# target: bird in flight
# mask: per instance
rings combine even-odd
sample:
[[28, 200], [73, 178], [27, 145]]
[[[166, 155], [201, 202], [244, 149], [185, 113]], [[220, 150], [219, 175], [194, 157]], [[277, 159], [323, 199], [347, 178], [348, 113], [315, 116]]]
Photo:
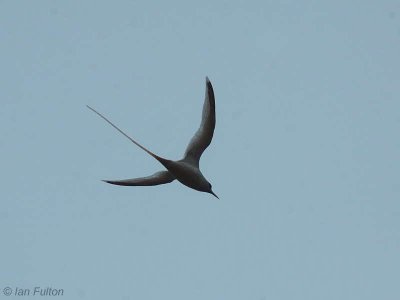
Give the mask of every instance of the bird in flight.
[[200, 159], [202, 154], [210, 144], [212, 139], [216, 123], [215, 108], [215, 100], [213, 88], [210, 80], [206, 76], [206, 85], [205, 98], [203, 106], [202, 117], [200, 126], [190, 141], [182, 159], [177, 161], [169, 160], [161, 157], [148, 150], [133, 139], [120, 129], [104, 116], [88, 105], [87, 107], [102, 118], [132, 142], [150, 155], [162, 164], [166, 169], [149, 176], [137, 178], [121, 180], [103, 180], [104, 182], [116, 185], [129, 186], [151, 186], [169, 183], [176, 179], [183, 184], [198, 191], [210, 193], [219, 199], [217, 195], [212, 190], [212, 186], [203, 175], [199, 168]]

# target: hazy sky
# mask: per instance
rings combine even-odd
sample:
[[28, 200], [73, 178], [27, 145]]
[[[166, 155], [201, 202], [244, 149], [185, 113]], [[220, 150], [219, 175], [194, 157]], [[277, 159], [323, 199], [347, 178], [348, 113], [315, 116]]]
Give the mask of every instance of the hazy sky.
[[[0, 173], [1, 191], [0, 228], [0, 299], [6, 287], [28, 289], [52, 287], [65, 290], [62, 299], [141, 299], [207, 300], [372, 299], [399, 299], [400, 257], [400, 58], [400, 2], [394, 1], [47, 1], [0, 1]], [[86, 108], [86, 103], [99, 110], [150, 150], [166, 158], [179, 159], [200, 122], [206, 75], [215, 86], [217, 123], [213, 142], [202, 157], [201, 168], [221, 200], [190, 189], [177, 182], [157, 187], [119, 187], [102, 183], [100, 179], [118, 179], [145, 176], [162, 169], [161, 165]]]

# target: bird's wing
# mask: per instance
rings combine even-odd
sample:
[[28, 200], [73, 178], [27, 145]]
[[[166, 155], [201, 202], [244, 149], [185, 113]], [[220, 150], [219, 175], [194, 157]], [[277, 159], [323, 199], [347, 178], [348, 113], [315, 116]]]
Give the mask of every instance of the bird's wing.
[[215, 100], [213, 88], [210, 80], [206, 76], [206, 88], [205, 97], [202, 114], [202, 118], [201, 123], [199, 128], [195, 134], [190, 141], [186, 149], [183, 159], [199, 167], [199, 161], [201, 156], [204, 151], [209, 145], [212, 139], [215, 127], [216, 122], [215, 109]]
[[127, 186], [151, 186], [164, 184], [172, 182], [175, 178], [169, 171], [160, 171], [150, 176], [138, 178], [121, 180], [103, 180], [104, 182], [116, 185]]

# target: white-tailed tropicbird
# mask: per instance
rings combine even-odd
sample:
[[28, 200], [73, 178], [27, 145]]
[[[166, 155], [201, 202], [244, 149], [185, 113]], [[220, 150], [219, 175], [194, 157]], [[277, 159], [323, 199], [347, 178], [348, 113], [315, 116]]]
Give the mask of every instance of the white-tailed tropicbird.
[[176, 179], [183, 184], [193, 189], [204, 192], [210, 193], [219, 199], [217, 195], [212, 190], [212, 186], [206, 179], [201, 172], [199, 168], [199, 163], [201, 155], [211, 142], [216, 124], [215, 107], [215, 100], [213, 88], [210, 80], [206, 76], [206, 89], [201, 122], [200, 127], [190, 141], [183, 156], [182, 160], [174, 161], [163, 158], [153, 153], [141, 145], [121, 130], [104, 116], [89, 106], [86, 106], [97, 114], [131, 141], [161, 163], [167, 170], [157, 172], [150, 176], [138, 178], [121, 180], [102, 180], [105, 182], [112, 184], [126, 186], [151, 186], [169, 183]]

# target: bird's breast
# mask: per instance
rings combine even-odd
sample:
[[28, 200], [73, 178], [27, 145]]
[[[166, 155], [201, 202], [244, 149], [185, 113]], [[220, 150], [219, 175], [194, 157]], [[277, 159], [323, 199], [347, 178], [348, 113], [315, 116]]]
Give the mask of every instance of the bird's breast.
[[175, 178], [183, 184], [189, 187], [197, 190], [201, 190], [204, 185], [206, 181], [199, 169], [185, 162], [179, 161], [171, 161], [165, 166], [175, 177]]

